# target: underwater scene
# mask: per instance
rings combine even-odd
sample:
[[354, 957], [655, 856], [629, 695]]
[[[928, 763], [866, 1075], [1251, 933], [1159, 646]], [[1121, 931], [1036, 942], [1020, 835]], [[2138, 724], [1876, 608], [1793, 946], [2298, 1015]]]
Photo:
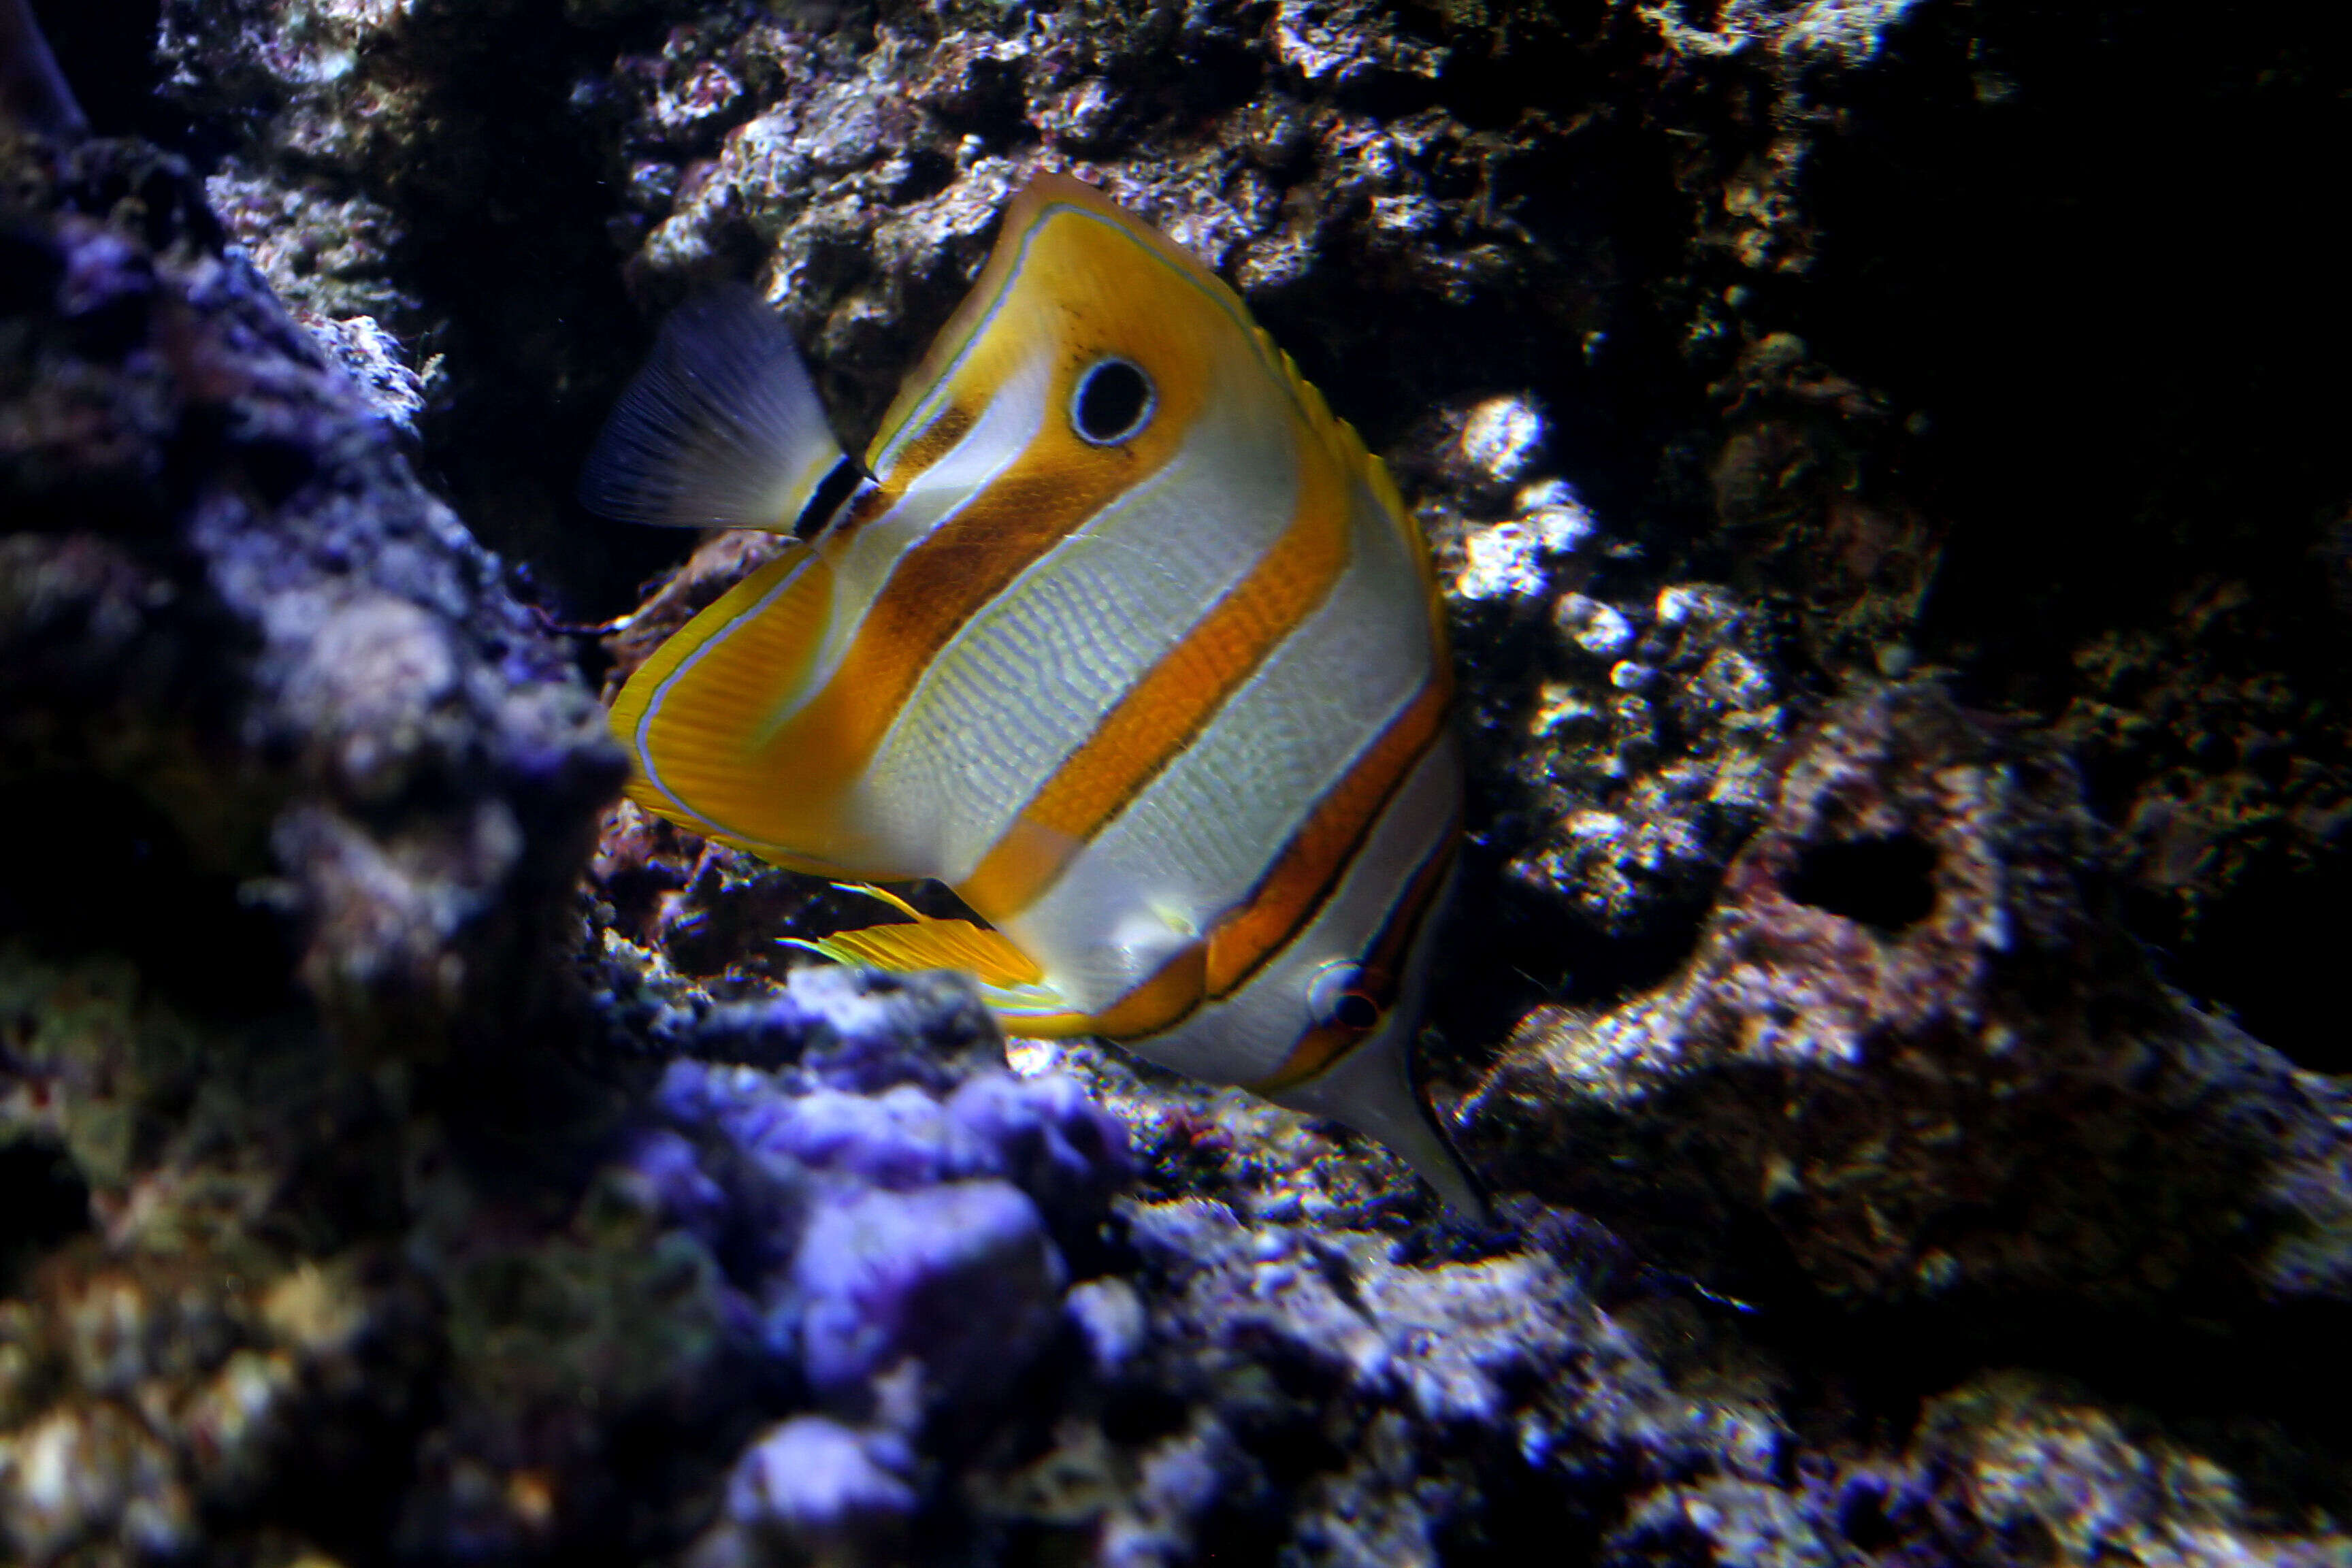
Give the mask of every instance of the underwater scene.
[[2352, 11], [1925, 0], [0, 0], [0, 1565], [691, 1568], [2352, 1568], [2352, 298], [2335, 231], [2352, 148]]

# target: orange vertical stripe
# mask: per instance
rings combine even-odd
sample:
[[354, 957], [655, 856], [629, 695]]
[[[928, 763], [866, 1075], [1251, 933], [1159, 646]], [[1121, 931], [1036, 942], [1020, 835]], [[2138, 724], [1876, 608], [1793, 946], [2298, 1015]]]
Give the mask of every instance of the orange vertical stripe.
[[1195, 739], [1217, 710], [1330, 591], [1345, 571], [1350, 553], [1349, 497], [1344, 477], [1302, 426], [1297, 454], [1302, 492], [1288, 527], [1257, 564], [1136, 683], [1023, 809], [1008, 832], [958, 887], [959, 895], [986, 920], [1002, 924], [1042, 896], [1093, 837]]
[[[1137, 265], [1137, 247], [1156, 248], [1130, 219], [1114, 226], [1073, 214], [1059, 224], [1034, 216], [1034, 233], [1003, 236], [989, 271], [1002, 291], [973, 320], [987, 324], [941, 384], [950, 403], [877, 477], [886, 492], [900, 492], [957, 439], [971, 439], [958, 411], [985, 408], [1000, 397], [1032, 395], [1023, 377], [1043, 374], [1044, 422], [1006, 470], [897, 561], [823, 687], [772, 731], [747, 733], [734, 764], [748, 795], [769, 792], [729, 823], [748, 837], [887, 875], [927, 874], [936, 867], [887, 864], [904, 850], [866, 840], [854, 819], [856, 784], [940, 649], [1027, 568], [1115, 500], [1163, 468], [1192, 430], [1222, 373], [1216, 334], [1201, 331], [1200, 270]], [[1109, 448], [1084, 443], [1069, 426], [1067, 410], [1077, 376], [1103, 352], [1106, 344], [1153, 368], [1158, 412], [1139, 436]], [[908, 389], [908, 411], [932, 394]]]
[[1239, 987], [1306, 923], [1359, 850], [1385, 805], [1442, 731], [1451, 696], [1450, 674], [1442, 666], [1413, 700], [1393, 719], [1341, 780], [1322, 800], [1259, 882], [1245, 903], [1219, 921], [1209, 936], [1208, 985], [1211, 995], [1224, 996]]
[[[1115, 1040], [1140, 1039], [1172, 1028], [1205, 1000], [1228, 996], [1292, 940], [1324, 902], [1395, 792], [1441, 732], [1450, 699], [1450, 679], [1441, 672], [1391, 723], [1309, 817], [1244, 904], [1222, 920], [1204, 941], [1190, 944], [1152, 976], [1100, 1014], [1007, 1019], [1011, 1032], [1056, 1037], [1091, 1034]], [[1399, 901], [1427, 897], [1417, 878]]]
[[[740, 732], [703, 791], [715, 803], [724, 792], [726, 824], [748, 838], [864, 866], [870, 852], [846, 836], [839, 814], [849, 789], [941, 645], [1024, 569], [1150, 469], [1139, 464], [1131, 474], [1074, 476], [1034, 451], [903, 557], [868, 609], [847, 651], [821, 689], [774, 733], [753, 739]], [[890, 868], [891, 874], [921, 874], [923, 868]], [[747, 718], [761, 710], [748, 705], [740, 711]]]
[[1304, 1032], [1281, 1065], [1269, 1077], [1246, 1086], [1256, 1094], [1272, 1097], [1318, 1077], [1370, 1037], [1385, 1021], [1402, 982], [1412, 942], [1430, 916], [1458, 848], [1458, 830], [1450, 828], [1438, 848], [1424, 860], [1391, 911], [1361, 963], [1363, 990], [1381, 1011], [1381, 1020], [1366, 1029], [1335, 1023], [1317, 1026]]

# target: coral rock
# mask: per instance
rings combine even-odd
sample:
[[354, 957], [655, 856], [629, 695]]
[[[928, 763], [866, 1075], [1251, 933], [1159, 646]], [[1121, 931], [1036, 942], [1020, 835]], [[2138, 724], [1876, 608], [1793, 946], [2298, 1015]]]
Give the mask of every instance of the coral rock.
[[793, 1284], [804, 1311], [803, 1336], [806, 1375], [820, 1398], [863, 1393], [868, 1381], [910, 1353], [922, 1361], [928, 1384], [964, 1397], [999, 1388], [1034, 1355], [1056, 1321], [1063, 1269], [1033, 1203], [1010, 1184], [986, 1180], [944, 1184], [906, 1193], [871, 1192], [821, 1207], [810, 1225], [793, 1268]]
[[1687, 1268], [1754, 1289], [1776, 1244], [1817, 1289], [1854, 1301], [2054, 1290], [2115, 1302], [2155, 1300], [2183, 1287], [2344, 1296], [2352, 1284], [2347, 1266], [2342, 1093], [2165, 990], [2106, 909], [2104, 837], [2082, 807], [2074, 773], [2052, 750], [1976, 721], [1930, 685], [1851, 699], [1824, 716], [1787, 766], [1771, 816], [1736, 860], [1690, 963], [1663, 988], [1605, 1012], [1539, 1009], [1465, 1112], [1466, 1139], [1502, 1179], [1600, 1215]]
[[762, 1435], [743, 1456], [729, 1483], [724, 1525], [698, 1551], [697, 1563], [716, 1563], [756, 1542], [827, 1562], [856, 1562], [899, 1533], [917, 1509], [918, 1495], [909, 1477], [914, 1458], [904, 1442], [890, 1436], [856, 1430], [825, 1416], [798, 1416]]

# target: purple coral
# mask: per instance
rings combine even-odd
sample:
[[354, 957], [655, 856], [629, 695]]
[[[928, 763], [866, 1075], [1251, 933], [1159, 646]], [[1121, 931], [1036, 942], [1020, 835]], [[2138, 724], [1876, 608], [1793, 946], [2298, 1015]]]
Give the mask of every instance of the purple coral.
[[1041, 1347], [1055, 1321], [1064, 1276], [1061, 1262], [1028, 1195], [1003, 1181], [982, 1179], [903, 1192], [870, 1190], [820, 1205], [792, 1266], [791, 1287], [801, 1306], [803, 1368], [812, 1389], [827, 1401], [857, 1401], [873, 1379], [911, 1356], [922, 1362], [928, 1385], [943, 1394], [971, 1395], [995, 1391]]
[[[719, 1124], [733, 1141], [762, 1163], [827, 1173], [854, 1182], [900, 1189], [997, 1172], [997, 1163], [988, 1151], [949, 1117], [939, 1101], [908, 1084], [872, 1096], [820, 1089], [802, 1095], [780, 1094], [765, 1076], [748, 1069], [719, 1069], [729, 1089], [716, 1109]], [[698, 1075], [698, 1063], [673, 1067], [671, 1083]]]
[[[772, 1547], [820, 1555], [866, 1552], [895, 1536], [919, 1507], [915, 1447], [929, 1418], [981, 1412], [997, 1402], [1062, 1330], [1068, 1270], [1058, 1239], [1090, 1235], [1133, 1167], [1123, 1129], [1067, 1077], [1025, 1079], [933, 1047], [942, 1034], [961, 1037], [962, 987], [952, 996], [796, 974], [780, 996], [686, 1015], [652, 1104], [662, 1124], [640, 1135], [628, 1163], [631, 1178], [666, 1217], [701, 1237], [721, 1261], [746, 1345], [826, 1413], [797, 1415], [771, 1429], [737, 1460], [723, 1511], [697, 1561], [768, 1562]], [[791, 1065], [752, 1067], [699, 1058], [731, 1055]]]
[[[681, 1060], [667, 1069], [659, 1100], [675, 1120], [785, 1188], [814, 1192], [807, 1212], [740, 1186], [736, 1203], [768, 1237], [756, 1255], [791, 1263], [748, 1284], [765, 1303], [763, 1337], [775, 1351], [797, 1343], [809, 1385], [825, 1399], [856, 1404], [867, 1381], [912, 1355], [924, 1363], [929, 1385], [940, 1391], [984, 1393], [1041, 1345], [1055, 1317], [1065, 1269], [1041, 1209], [1070, 1224], [1097, 1214], [1131, 1168], [1123, 1131], [1068, 1079], [1023, 1080], [997, 1071], [970, 1078], [944, 1104], [908, 1083], [874, 1096], [822, 1088], [796, 1094], [779, 1074]], [[685, 1152], [688, 1139], [673, 1131], [646, 1140], [636, 1164], [682, 1221], [706, 1212], [717, 1184]]]
[[1058, 1072], [1027, 1079], [994, 1073], [975, 1076], [958, 1088], [947, 1104], [950, 1116], [992, 1152], [999, 1170], [1030, 1194], [1059, 1229], [1100, 1212], [1111, 1194], [1133, 1174], [1134, 1165], [1124, 1128], [1073, 1079]]
[[910, 1479], [915, 1459], [907, 1443], [894, 1433], [853, 1429], [827, 1417], [806, 1415], [788, 1419], [761, 1436], [741, 1456], [729, 1482], [725, 1521], [751, 1535], [776, 1538], [825, 1561], [842, 1560], [861, 1546], [895, 1534], [916, 1510], [917, 1493]]
[[[896, 1369], [918, 1366], [925, 1397], [951, 1404], [992, 1399], [1052, 1337], [1068, 1269], [1055, 1240], [1088, 1234], [1133, 1168], [1123, 1129], [1070, 1078], [1021, 1079], [997, 1068], [971, 1071], [944, 1096], [930, 1087], [951, 1069], [933, 1057], [925, 1074], [902, 1058], [922, 1058], [926, 1030], [909, 1026], [905, 997], [795, 974], [787, 993], [764, 1004], [723, 1009], [704, 1020], [732, 1038], [750, 1024], [794, 1036], [799, 1067], [765, 1068], [680, 1058], [667, 1069], [655, 1100], [668, 1126], [642, 1139], [632, 1165], [668, 1215], [709, 1238], [734, 1238], [723, 1250], [767, 1354], [793, 1365], [812, 1393], [833, 1408], [864, 1419], [890, 1404], [878, 1386]], [[891, 1087], [855, 1092], [812, 1054], [855, 1054], [866, 1079]], [[938, 1027], [950, 1027], [954, 1008], [931, 1008]]]

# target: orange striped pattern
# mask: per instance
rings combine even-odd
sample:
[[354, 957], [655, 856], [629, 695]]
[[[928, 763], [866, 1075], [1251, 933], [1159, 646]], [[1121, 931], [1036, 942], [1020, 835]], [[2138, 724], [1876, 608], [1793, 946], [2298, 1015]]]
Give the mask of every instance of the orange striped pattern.
[[[1455, 834], [1449, 832], [1437, 850], [1421, 865], [1391, 911], [1362, 965], [1361, 990], [1383, 1017], [1394, 1005], [1412, 949], [1445, 884], [1456, 855]], [[1305, 1032], [1273, 1075], [1247, 1085], [1255, 1092], [1271, 1098], [1322, 1076], [1374, 1032], [1378, 1026], [1328, 1023], [1314, 1026]]]
[[1245, 905], [1218, 923], [1210, 938], [1206, 976], [1211, 995], [1231, 994], [1294, 935], [1357, 854], [1368, 831], [1394, 793], [1442, 731], [1450, 701], [1451, 680], [1441, 674], [1383, 731], [1275, 859]]
[[986, 920], [1006, 920], [1034, 900], [1107, 822], [1195, 737], [1235, 689], [1328, 594], [1349, 559], [1346, 480], [1319, 453], [1303, 453], [1305, 486], [1292, 522], [1274, 549], [1136, 685], [1020, 814], [1012, 831], [960, 887], [961, 895]]
[[[780, 862], [866, 881], [945, 875], [991, 929], [929, 918], [822, 939], [827, 955], [899, 968], [951, 962], [978, 974], [1013, 1033], [1105, 1036], [1270, 1093], [1316, 1081], [1368, 1040], [1407, 1037], [1391, 1017], [1446, 880], [1459, 785], [1443, 742], [1452, 688], [1427, 552], [1385, 471], [1251, 321], [1239, 298], [1176, 246], [1082, 185], [1044, 175], [1016, 200], [980, 280], [896, 397], [865, 458], [875, 479], [809, 546], [763, 568], [689, 624], [628, 682], [614, 717], [644, 767], [634, 790], [653, 810]], [[1145, 372], [1150, 410], [1130, 433], [1080, 430], [1083, 380], [1109, 358]], [[1310, 1016], [1310, 976], [1353, 964], [1380, 1019], [1348, 1025]], [[1108, 596], [1122, 613], [1084, 621]], [[1238, 1019], [1257, 1037], [1223, 1042]]]
[[[1043, 424], [1012, 465], [902, 557], [866, 609], [853, 642], [822, 687], [779, 724], [724, 735], [744, 773], [767, 781], [766, 799], [739, 802], [726, 820], [741, 837], [840, 862], [888, 855], [863, 840], [853, 819], [856, 789], [883, 737], [938, 651], [1024, 570], [1117, 499], [1157, 473], [1181, 447], [1206, 397], [1209, 347], [1186, 332], [1180, 292], [1191, 287], [1181, 276], [1126, 278], [1121, 302], [1141, 318], [1128, 332], [1135, 353], [1158, 366], [1159, 402], [1151, 424], [1132, 440], [1109, 448], [1083, 442], [1062, 416], [1095, 353], [1083, 341], [1054, 352], [1055, 306], [1050, 274], [1068, 274], [1064, 289], [1081, 297], [1107, 293], [1098, 277], [1121, 266], [1119, 232], [1089, 225], [1030, 245], [1030, 273], [1004, 275], [991, 331], [975, 339], [951, 365], [928, 424], [895, 452], [878, 438], [872, 456], [890, 460], [877, 477], [884, 497], [902, 497], [977, 423], [966, 412], [1024, 390], [1043, 366]], [[824, 547], [848, 550], [855, 529]], [[883, 875], [908, 874], [895, 863]]]
[[1006, 475], [903, 559], [870, 610], [846, 658], [816, 697], [775, 732], [763, 750], [795, 767], [801, 789], [814, 796], [836, 796], [854, 782], [940, 647], [1020, 573], [1104, 504], [1104, 488], [1073, 486], [1038, 464], [1025, 464]]
[[[1327, 795], [1280, 853], [1247, 901], [1218, 922], [1204, 940], [1193, 942], [1108, 1010], [1091, 1016], [1064, 1015], [1020, 1020], [1020, 1032], [1045, 1037], [1093, 1035], [1125, 1041], [1164, 1032], [1203, 1003], [1233, 994], [1307, 923], [1356, 857], [1374, 823], [1443, 731], [1451, 683], [1433, 680], [1390, 725]], [[1389, 998], [1374, 993], [1384, 1010]]]

